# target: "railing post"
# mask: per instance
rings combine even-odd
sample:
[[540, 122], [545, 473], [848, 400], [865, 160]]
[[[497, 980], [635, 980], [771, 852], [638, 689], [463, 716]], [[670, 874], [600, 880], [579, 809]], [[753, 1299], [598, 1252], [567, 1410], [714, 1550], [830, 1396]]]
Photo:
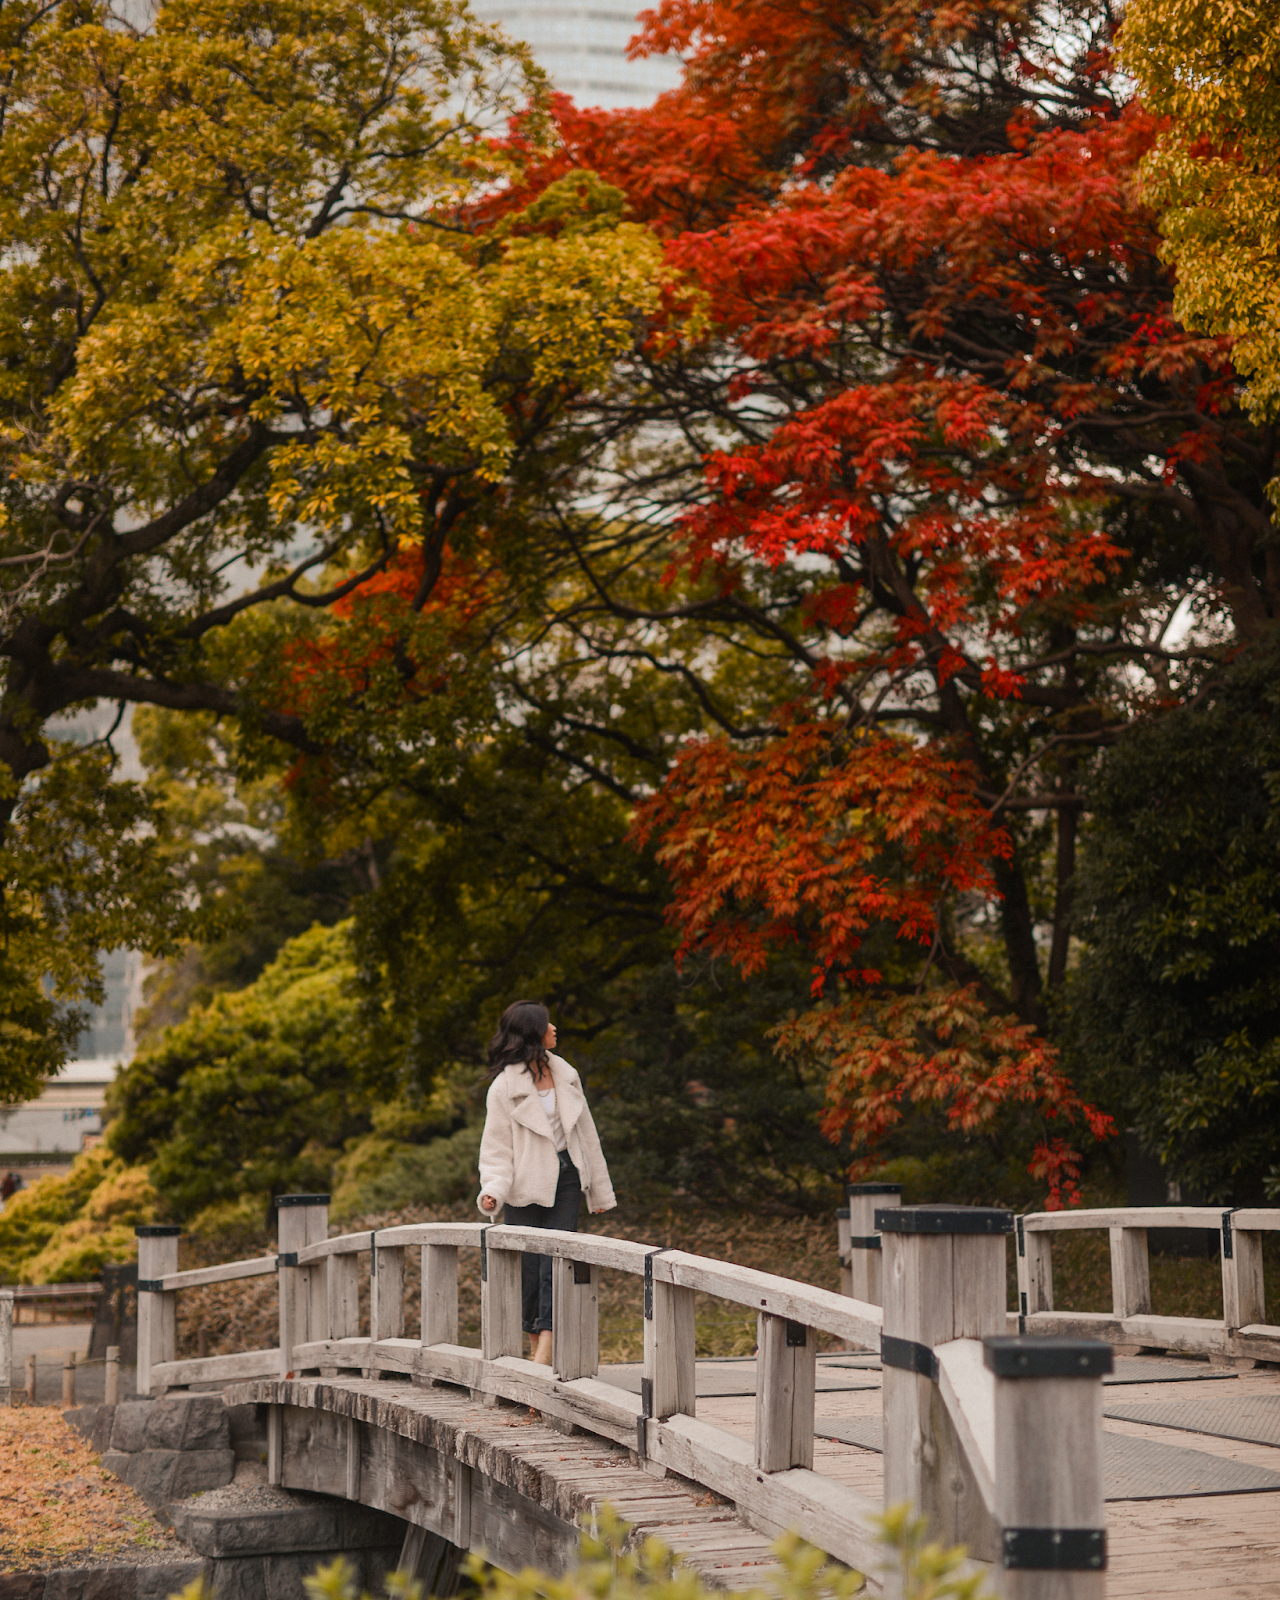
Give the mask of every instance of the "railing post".
[[875, 1221], [876, 1210], [901, 1206], [902, 1185], [889, 1183], [866, 1183], [847, 1186], [849, 1222], [850, 1295], [868, 1304], [883, 1305], [882, 1262], [882, 1240]]
[[13, 1346], [14, 1294], [12, 1289], [0, 1289], [0, 1406], [11, 1406]]
[[119, 1403], [119, 1392], [120, 1346], [108, 1346], [105, 1353], [104, 1368], [104, 1404], [113, 1405]]
[[176, 1358], [176, 1292], [161, 1292], [149, 1286], [178, 1270], [178, 1239], [182, 1230], [177, 1226], [148, 1225], [135, 1227], [138, 1255], [138, 1335], [136, 1387], [139, 1397], [152, 1394], [152, 1368]]
[[458, 1247], [428, 1244], [421, 1248], [421, 1341], [423, 1345], [458, 1343]]
[[596, 1376], [599, 1363], [598, 1318], [599, 1266], [556, 1256], [552, 1259], [553, 1319], [553, 1370], [562, 1381]]
[[1020, 1316], [1054, 1310], [1051, 1244], [1052, 1236], [1049, 1232], [1025, 1229], [1023, 1218], [1018, 1217], [1016, 1223], [1017, 1265]]
[[1221, 1232], [1224, 1320], [1229, 1334], [1242, 1327], [1266, 1323], [1262, 1249], [1263, 1237], [1261, 1232], [1234, 1229], [1231, 1211], [1223, 1211]]
[[522, 1352], [522, 1293], [521, 1280], [522, 1252], [490, 1244], [493, 1228], [486, 1228], [481, 1237], [481, 1339], [483, 1360], [493, 1360], [505, 1356], [520, 1356]]
[[294, 1371], [294, 1346], [329, 1337], [327, 1295], [323, 1274], [323, 1263], [317, 1264], [320, 1275], [317, 1281], [313, 1276], [318, 1268], [309, 1267], [299, 1268], [296, 1262], [297, 1251], [328, 1238], [328, 1194], [293, 1194], [276, 1197], [278, 1250], [280, 1355], [280, 1375], [285, 1376]]
[[978, 1559], [994, 1558], [994, 1525], [937, 1386], [936, 1346], [958, 1338], [980, 1338], [1004, 1331], [1007, 1299], [1004, 1237], [1013, 1231], [1013, 1215], [1007, 1211], [957, 1206], [913, 1206], [877, 1210], [875, 1220], [883, 1239], [884, 1316], [882, 1346], [885, 1506], [908, 1502], [928, 1518], [930, 1539], [966, 1544]]
[[779, 1316], [762, 1313], [758, 1315], [757, 1389], [755, 1415], [755, 1456], [757, 1468], [763, 1472], [785, 1471], [793, 1467], [812, 1468], [814, 1456], [814, 1419], [816, 1376], [816, 1335], [813, 1329]]
[[379, 1247], [374, 1234], [372, 1241], [371, 1258], [370, 1333], [371, 1341], [403, 1338], [405, 1324], [404, 1307], [405, 1249], [401, 1246]]
[[1102, 1376], [1113, 1369], [1112, 1349], [1101, 1341], [1043, 1337], [997, 1337], [984, 1340], [984, 1362], [994, 1376], [994, 1451], [996, 1511], [1001, 1540], [997, 1570], [1000, 1592], [1008, 1600], [1104, 1600], [1106, 1551], [1102, 1447]]
[[1152, 1306], [1150, 1289], [1148, 1245], [1146, 1228], [1113, 1227], [1109, 1229], [1113, 1308], [1114, 1317], [1121, 1318], [1150, 1313]]
[[696, 1350], [695, 1295], [692, 1289], [654, 1278], [654, 1258], [668, 1251], [653, 1250], [645, 1259], [643, 1311], [644, 1373], [642, 1380], [642, 1416], [664, 1420], [676, 1414], [696, 1415]]

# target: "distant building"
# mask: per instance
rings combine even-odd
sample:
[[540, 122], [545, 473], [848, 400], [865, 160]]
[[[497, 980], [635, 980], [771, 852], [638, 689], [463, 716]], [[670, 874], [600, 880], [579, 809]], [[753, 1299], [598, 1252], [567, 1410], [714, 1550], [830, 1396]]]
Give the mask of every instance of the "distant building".
[[612, 109], [646, 105], [680, 81], [680, 60], [670, 55], [629, 61], [626, 53], [628, 43], [637, 30], [637, 10], [623, 3], [598, 0], [593, 4], [575, 4], [560, 0], [472, 0], [471, 11], [483, 21], [500, 23], [509, 33], [527, 43], [557, 89], [573, 97], [579, 106]]
[[104, 1004], [92, 1013], [90, 1025], [80, 1039], [78, 1059], [67, 1063], [62, 1072], [48, 1082], [39, 1098], [0, 1112], [0, 1166], [22, 1171], [24, 1162], [34, 1162], [40, 1171], [66, 1165], [71, 1157], [95, 1143], [102, 1131], [106, 1091], [121, 1064], [131, 1059], [134, 1051], [133, 1017], [140, 1002], [144, 963], [139, 951], [113, 950], [101, 956], [106, 994]]

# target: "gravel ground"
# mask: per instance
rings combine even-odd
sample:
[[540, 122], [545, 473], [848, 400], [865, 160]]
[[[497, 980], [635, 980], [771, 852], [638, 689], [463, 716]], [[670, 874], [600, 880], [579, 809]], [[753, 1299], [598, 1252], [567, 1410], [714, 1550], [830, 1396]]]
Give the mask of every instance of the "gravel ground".
[[134, 1491], [101, 1467], [99, 1458], [52, 1407], [0, 1408], [0, 1572], [34, 1572], [117, 1563], [149, 1565], [195, 1558], [195, 1553], [160, 1522]]
[[232, 1483], [216, 1489], [198, 1492], [182, 1502], [187, 1508], [217, 1510], [233, 1509], [247, 1513], [295, 1508], [300, 1504], [315, 1502], [327, 1505], [333, 1503], [327, 1498], [272, 1486], [266, 1482], [265, 1467], [257, 1463], [239, 1463]]

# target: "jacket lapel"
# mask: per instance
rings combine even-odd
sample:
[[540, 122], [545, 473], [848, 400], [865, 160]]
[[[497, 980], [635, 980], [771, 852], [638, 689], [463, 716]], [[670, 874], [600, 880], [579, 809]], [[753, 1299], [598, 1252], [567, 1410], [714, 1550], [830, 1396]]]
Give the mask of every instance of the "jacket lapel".
[[551, 1054], [550, 1059], [552, 1075], [556, 1091], [557, 1108], [566, 1139], [579, 1119], [585, 1107], [585, 1100], [580, 1090], [570, 1081], [565, 1063], [557, 1056]]
[[508, 1079], [508, 1090], [510, 1097], [512, 1119], [533, 1132], [549, 1139], [551, 1135], [549, 1122], [535, 1091], [531, 1079], [523, 1066], [510, 1066], [505, 1069]]

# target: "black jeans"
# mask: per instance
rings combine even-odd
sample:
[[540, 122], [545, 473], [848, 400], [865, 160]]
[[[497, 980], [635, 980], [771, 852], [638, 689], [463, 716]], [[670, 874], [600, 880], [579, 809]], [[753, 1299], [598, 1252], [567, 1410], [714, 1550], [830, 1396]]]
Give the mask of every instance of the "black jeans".
[[[577, 1231], [582, 1193], [578, 1172], [566, 1150], [559, 1153], [560, 1170], [553, 1205], [505, 1206], [503, 1222], [515, 1226]], [[525, 1253], [522, 1258], [522, 1327], [527, 1334], [548, 1331], [552, 1328], [552, 1257]]]

